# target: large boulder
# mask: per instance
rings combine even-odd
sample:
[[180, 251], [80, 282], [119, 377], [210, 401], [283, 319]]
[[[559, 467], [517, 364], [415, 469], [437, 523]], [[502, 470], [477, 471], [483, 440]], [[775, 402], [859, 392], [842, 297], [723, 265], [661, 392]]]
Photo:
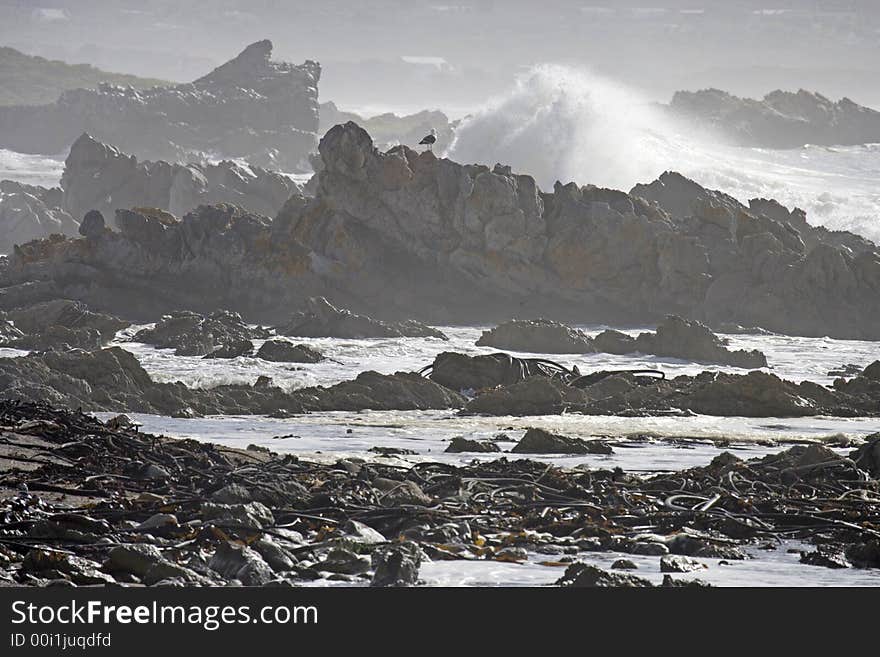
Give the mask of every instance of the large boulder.
[[573, 438], [552, 433], [540, 428], [530, 428], [516, 445], [511, 449], [511, 453], [522, 454], [612, 454], [612, 448], [605, 443], [597, 440], [586, 441], [578, 438]]
[[511, 320], [484, 332], [475, 344], [479, 346], [486, 346], [502, 349], [522, 352], [563, 354], [572, 353], [591, 353], [595, 351], [591, 338], [582, 331], [548, 319], [537, 319], [535, 320]]
[[259, 349], [256, 354], [256, 357], [265, 360], [276, 362], [311, 363], [316, 363], [324, 360], [324, 356], [318, 351], [304, 344], [292, 344], [286, 340], [267, 340]]

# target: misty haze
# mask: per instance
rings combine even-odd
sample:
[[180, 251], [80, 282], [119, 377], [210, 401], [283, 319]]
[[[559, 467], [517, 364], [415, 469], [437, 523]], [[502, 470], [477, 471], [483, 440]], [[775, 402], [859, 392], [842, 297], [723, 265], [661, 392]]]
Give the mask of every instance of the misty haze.
[[880, 6], [867, 0], [512, 2], [204, 0], [0, 0], [0, 511], [0, 585], [247, 586], [870, 586], [880, 584], [880, 359]]

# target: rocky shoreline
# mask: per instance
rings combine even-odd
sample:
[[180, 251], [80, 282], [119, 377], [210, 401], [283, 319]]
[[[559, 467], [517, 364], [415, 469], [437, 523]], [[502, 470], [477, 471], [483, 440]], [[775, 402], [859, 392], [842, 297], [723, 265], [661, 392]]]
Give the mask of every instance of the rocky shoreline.
[[315, 463], [257, 448], [240, 450], [140, 433], [123, 415], [104, 423], [82, 413], [8, 400], [0, 403], [0, 585], [51, 586], [194, 586], [215, 585], [294, 586], [321, 578], [356, 585], [417, 586], [420, 565], [437, 559], [513, 563], [539, 560], [543, 566], [559, 568], [559, 586], [648, 586], [648, 581], [624, 571], [635, 566], [621, 558], [609, 572], [588, 563], [591, 555], [608, 552], [657, 557], [667, 586], [702, 585], [691, 579], [707, 566], [694, 558], [718, 560], [718, 564], [748, 558], [745, 548], [775, 549], [779, 540], [793, 537], [816, 546], [800, 556], [809, 566], [880, 568], [880, 538], [875, 501], [880, 491], [880, 436], [870, 437], [860, 448], [842, 455], [818, 444], [797, 445], [776, 454], [744, 461], [725, 451], [704, 467], [644, 477], [618, 470], [556, 467], [534, 461], [503, 459], [461, 466], [428, 462], [408, 463], [393, 459], [341, 459], [331, 464]]

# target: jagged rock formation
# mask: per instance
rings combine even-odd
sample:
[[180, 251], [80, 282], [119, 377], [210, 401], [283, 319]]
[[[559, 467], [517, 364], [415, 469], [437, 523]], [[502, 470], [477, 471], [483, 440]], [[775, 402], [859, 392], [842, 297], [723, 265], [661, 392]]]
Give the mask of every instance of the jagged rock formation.
[[215, 164], [173, 164], [162, 161], [139, 161], [135, 156], [125, 155], [112, 146], [96, 140], [84, 133], [74, 143], [66, 160], [61, 182], [63, 193], [62, 207], [73, 217], [81, 218], [91, 209], [113, 218], [115, 210], [142, 207], [165, 210], [176, 216], [182, 216], [202, 204], [231, 203], [256, 213], [274, 216], [292, 194], [301, 192], [300, 187], [287, 176], [255, 166], [248, 167], [228, 160]]
[[880, 112], [860, 105], [847, 98], [835, 102], [817, 93], [800, 90], [796, 93], [777, 90], [768, 94], [761, 100], [738, 97], [717, 89], [706, 89], [697, 92], [677, 91], [668, 107], [673, 114], [692, 120], [716, 130], [739, 145], [773, 148], [798, 148], [806, 144], [831, 145], [848, 145], [880, 142]]
[[700, 362], [716, 363], [749, 369], [754, 369], [768, 366], [765, 355], [757, 350], [739, 350], [733, 351], [726, 348], [726, 341], [713, 334], [704, 324], [669, 315], [657, 328], [656, 332], [644, 332], [635, 338], [618, 331], [606, 330], [596, 336], [593, 341], [594, 350], [606, 353], [619, 354], [627, 354], [636, 352]]
[[675, 313], [714, 326], [731, 323], [800, 335], [868, 339], [880, 338], [880, 255], [871, 243], [835, 234], [759, 211], [672, 173], [628, 193], [571, 183], [543, 193], [532, 178], [499, 166], [462, 165], [401, 146], [380, 154], [365, 131], [351, 123], [331, 128], [318, 147], [323, 167], [317, 177], [314, 199], [294, 194], [273, 221], [226, 205], [202, 206], [179, 221], [142, 211], [117, 212], [118, 230], [87, 240], [48, 240], [19, 248], [0, 275], [0, 310], [12, 301], [41, 295], [73, 297], [120, 314], [153, 316], [178, 307], [204, 311], [226, 306], [259, 321], [282, 322], [310, 296], [324, 295], [355, 311], [390, 317], [416, 318], [436, 324], [472, 323], [510, 316], [510, 310], [563, 320], [645, 324]]
[[329, 337], [354, 339], [400, 337], [433, 337], [447, 340], [446, 336], [438, 330], [413, 320], [408, 320], [401, 322], [385, 322], [337, 308], [323, 297], [313, 297], [306, 300], [304, 310], [295, 313], [286, 324], [276, 329], [279, 334], [294, 337]]
[[[138, 162], [137, 158], [83, 134], [74, 143], [66, 160], [60, 188], [50, 189], [8, 181], [0, 181], [0, 227], [5, 228], [0, 241], [0, 252], [8, 252], [16, 245], [53, 234], [96, 236], [103, 231], [104, 214], [112, 221], [115, 209], [154, 208], [180, 216], [203, 204], [222, 203], [236, 204], [252, 212], [274, 217], [290, 196], [301, 192], [301, 187], [287, 176], [255, 166], [247, 166], [227, 160], [214, 164], [172, 164], [164, 161]], [[82, 228], [78, 222], [94, 210], [102, 216], [92, 215], [90, 224]]]
[[58, 188], [49, 189], [6, 180], [0, 182], [0, 253], [9, 253], [16, 244], [21, 244], [53, 234], [75, 236], [80, 225], [69, 213], [59, 207], [62, 201], [60, 192]]
[[282, 340], [275, 340], [267, 340], [259, 349], [256, 354], [256, 357], [264, 360], [275, 362], [308, 363], [318, 363], [326, 358], [318, 351], [304, 344], [295, 344]]
[[289, 171], [308, 170], [308, 154], [314, 150], [319, 125], [317, 95], [320, 67], [316, 62], [308, 61], [299, 66], [271, 60], [272, 42], [265, 40], [250, 45], [235, 58], [191, 83], [140, 90], [102, 83], [97, 90], [80, 89], [67, 91], [52, 105], [0, 107], [0, 147], [21, 152], [55, 154], [64, 152], [83, 131], [143, 159], [185, 162], [197, 157], [216, 156], [242, 158], [253, 164]]
[[460, 395], [416, 374], [402, 373], [387, 375], [370, 372], [361, 373], [356, 379], [325, 388], [319, 386], [288, 393], [273, 385], [227, 385], [209, 389], [191, 389], [180, 383], [158, 383], [152, 380], [132, 354], [118, 347], [91, 351], [47, 352], [16, 358], [0, 358], [0, 384], [7, 398], [51, 403], [60, 406], [93, 410], [157, 413], [168, 415], [191, 416], [202, 414], [274, 414], [303, 413], [312, 410], [417, 410], [459, 407], [464, 402]]
[[535, 320], [511, 320], [484, 332], [475, 344], [479, 346], [487, 346], [499, 349], [535, 353], [594, 353], [596, 349], [591, 338], [582, 331], [554, 321], [545, 319]]
[[3, 313], [3, 318], [12, 324], [18, 333], [0, 339], [0, 346], [30, 350], [69, 350], [74, 348], [89, 349], [97, 349], [111, 341], [118, 331], [128, 327], [128, 322], [106, 314], [93, 312], [80, 302], [64, 299], [59, 299], [16, 309]]

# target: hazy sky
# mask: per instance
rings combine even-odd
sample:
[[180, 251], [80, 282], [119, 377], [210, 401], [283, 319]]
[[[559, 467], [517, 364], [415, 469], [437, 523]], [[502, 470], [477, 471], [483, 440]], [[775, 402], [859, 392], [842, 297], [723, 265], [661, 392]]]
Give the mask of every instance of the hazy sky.
[[235, 54], [251, 41], [269, 37], [275, 43], [276, 57], [296, 61], [315, 58], [325, 66], [320, 95], [346, 106], [467, 108], [506, 88], [515, 74], [531, 64], [547, 62], [574, 64], [638, 87], [657, 100], [667, 100], [675, 89], [717, 86], [738, 94], [759, 95], [776, 88], [816, 90], [836, 98], [845, 94], [862, 103], [880, 106], [880, 4], [871, 0], [772, 1], [732, 0], [599, 1], [545, 0], [538, 2], [475, 0], [460, 2], [397, 0], [337, 1], [245, 0], [0, 0], [0, 42], [30, 53], [77, 62], [89, 62], [106, 69], [177, 80], [191, 80]]

